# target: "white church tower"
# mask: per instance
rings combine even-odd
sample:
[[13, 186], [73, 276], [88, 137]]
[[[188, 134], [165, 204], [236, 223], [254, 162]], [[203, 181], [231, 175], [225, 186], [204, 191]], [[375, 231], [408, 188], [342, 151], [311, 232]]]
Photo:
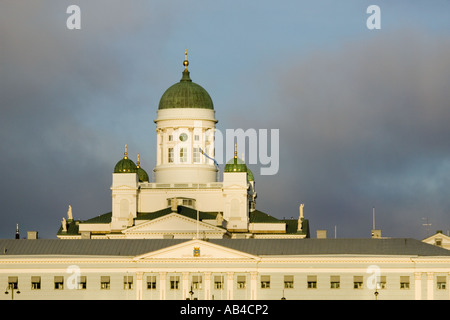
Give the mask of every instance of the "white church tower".
[[157, 157], [154, 173], [156, 183], [207, 183], [216, 181], [217, 169], [212, 160], [214, 156], [214, 133], [216, 121], [212, 99], [206, 90], [191, 80], [188, 69], [187, 51], [185, 51], [184, 69], [181, 80], [167, 89], [161, 98], [157, 113], [156, 123], [157, 141]]
[[111, 231], [122, 230], [128, 227], [130, 223], [137, 215], [137, 202], [139, 178], [138, 172], [138, 168], [132, 160], [128, 158], [127, 145], [125, 145], [125, 150], [123, 159], [118, 162], [114, 168], [113, 179], [111, 188], [112, 192], [112, 208]]

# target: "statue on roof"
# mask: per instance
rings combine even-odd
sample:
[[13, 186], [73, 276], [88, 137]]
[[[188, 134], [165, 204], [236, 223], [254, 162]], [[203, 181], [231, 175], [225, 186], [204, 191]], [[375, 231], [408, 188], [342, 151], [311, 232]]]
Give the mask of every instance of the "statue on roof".
[[73, 220], [72, 208], [70, 204], [68, 210], [67, 214], [68, 218], [69, 221]]

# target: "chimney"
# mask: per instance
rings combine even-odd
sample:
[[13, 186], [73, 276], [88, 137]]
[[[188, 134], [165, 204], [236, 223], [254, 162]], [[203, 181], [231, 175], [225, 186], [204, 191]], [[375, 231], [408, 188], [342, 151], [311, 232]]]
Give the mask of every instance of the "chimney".
[[38, 232], [36, 231], [28, 231], [27, 234], [27, 239], [33, 240], [38, 239]]
[[327, 237], [327, 230], [317, 230], [317, 239], [326, 239]]

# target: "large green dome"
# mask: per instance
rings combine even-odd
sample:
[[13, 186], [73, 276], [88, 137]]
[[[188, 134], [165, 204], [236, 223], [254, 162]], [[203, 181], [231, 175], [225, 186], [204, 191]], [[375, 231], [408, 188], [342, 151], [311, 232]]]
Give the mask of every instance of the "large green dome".
[[180, 82], [177, 83], [168, 88], [161, 97], [158, 109], [187, 108], [214, 109], [211, 97], [205, 89], [191, 80], [187, 66], [190, 64], [187, 60], [187, 50], [185, 50], [185, 59], [183, 63], [185, 67]]
[[189, 76], [189, 73], [186, 69], [183, 73], [182, 79], [177, 83], [168, 88], [161, 97], [158, 109], [183, 108], [187, 108], [214, 109], [211, 97], [205, 89], [191, 80]]

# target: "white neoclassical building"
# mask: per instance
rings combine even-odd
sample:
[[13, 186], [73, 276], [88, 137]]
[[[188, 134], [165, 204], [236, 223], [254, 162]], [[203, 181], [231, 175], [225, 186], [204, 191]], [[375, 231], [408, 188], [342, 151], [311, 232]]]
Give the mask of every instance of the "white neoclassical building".
[[183, 300], [187, 299], [210, 300], [305, 300], [309, 299], [370, 300], [446, 300], [450, 298], [448, 283], [450, 268], [450, 251], [412, 239], [211, 239], [207, 241], [196, 239], [83, 239], [62, 240], [58, 239], [17, 239], [0, 240], [0, 287], [5, 288], [5, 294], [0, 295], [1, 299], [73, 299]]
[[[157, 133], [156, 158], [152, 182], [140, 163], [131, 160], [126, 146], [123, 157], [117, 163], [112, 174], [112, 196], [111, 211], [87, 220], [76, 220], [70, 206], [55, 239], [39, 239], [35, 233], [29, 233], [28, 239], [0, 239], [0, 284], [5, 290], [0, 299], [45, 300], [56, 299], [171, 300], [192, 299], [203, 300], [356, 299], [373, 300], [439, 300], [449, 299], [450, 250], [414, 239], [382, 239], [380, 231], [367, 239], [310, 239], [308, 219], [303, 217], [303, 204], [300, 205], [298, 219], [278, 219], [257, 209], [254, 176], [245, 163], [237, 157], [237, 150], [226, 165], [221, 178], [214, 160], [214, 132], [216, 122], [212, 101], [208, 93], [190, 79], [185, 58], [181, 82], [173, 85], [162, 95], [155, 120]], [[442, 236], [427, 241], [436, 244]]]
[[181, 80], [168, 88], [161, 97], [155, 121], [157, 137], [156, 142], [156, 162], [153, 172], [154, 179], [150, 182], [149, 174], [141, 167], [138, 154], [136, 163], [131, 160], [126, 145], [123, 157], [116, 163], [112, 176], [112, 207], [110, 212], [82, 221], [74, 219], [71, 208], [63, 219], [57, 235], [60, 239], [101, 238], [134, 238], [181, 238], [185, 239], [200, 238], [206, 239], [225, 238], [309, 238], [309, 221], [303, 217], [303, 204], [296, 219], [281, 220], [256, 209], [256, 196], [254, 175], [242, 159], [238, 158], [236, 143], [234, 155], [225, 166], [223, 173], [219, 172], [217, 163], [214, 159], [215, 149], [215, 126], [217, 122], [212, 99], [205, 89], [191, 80], [186, 54]]

